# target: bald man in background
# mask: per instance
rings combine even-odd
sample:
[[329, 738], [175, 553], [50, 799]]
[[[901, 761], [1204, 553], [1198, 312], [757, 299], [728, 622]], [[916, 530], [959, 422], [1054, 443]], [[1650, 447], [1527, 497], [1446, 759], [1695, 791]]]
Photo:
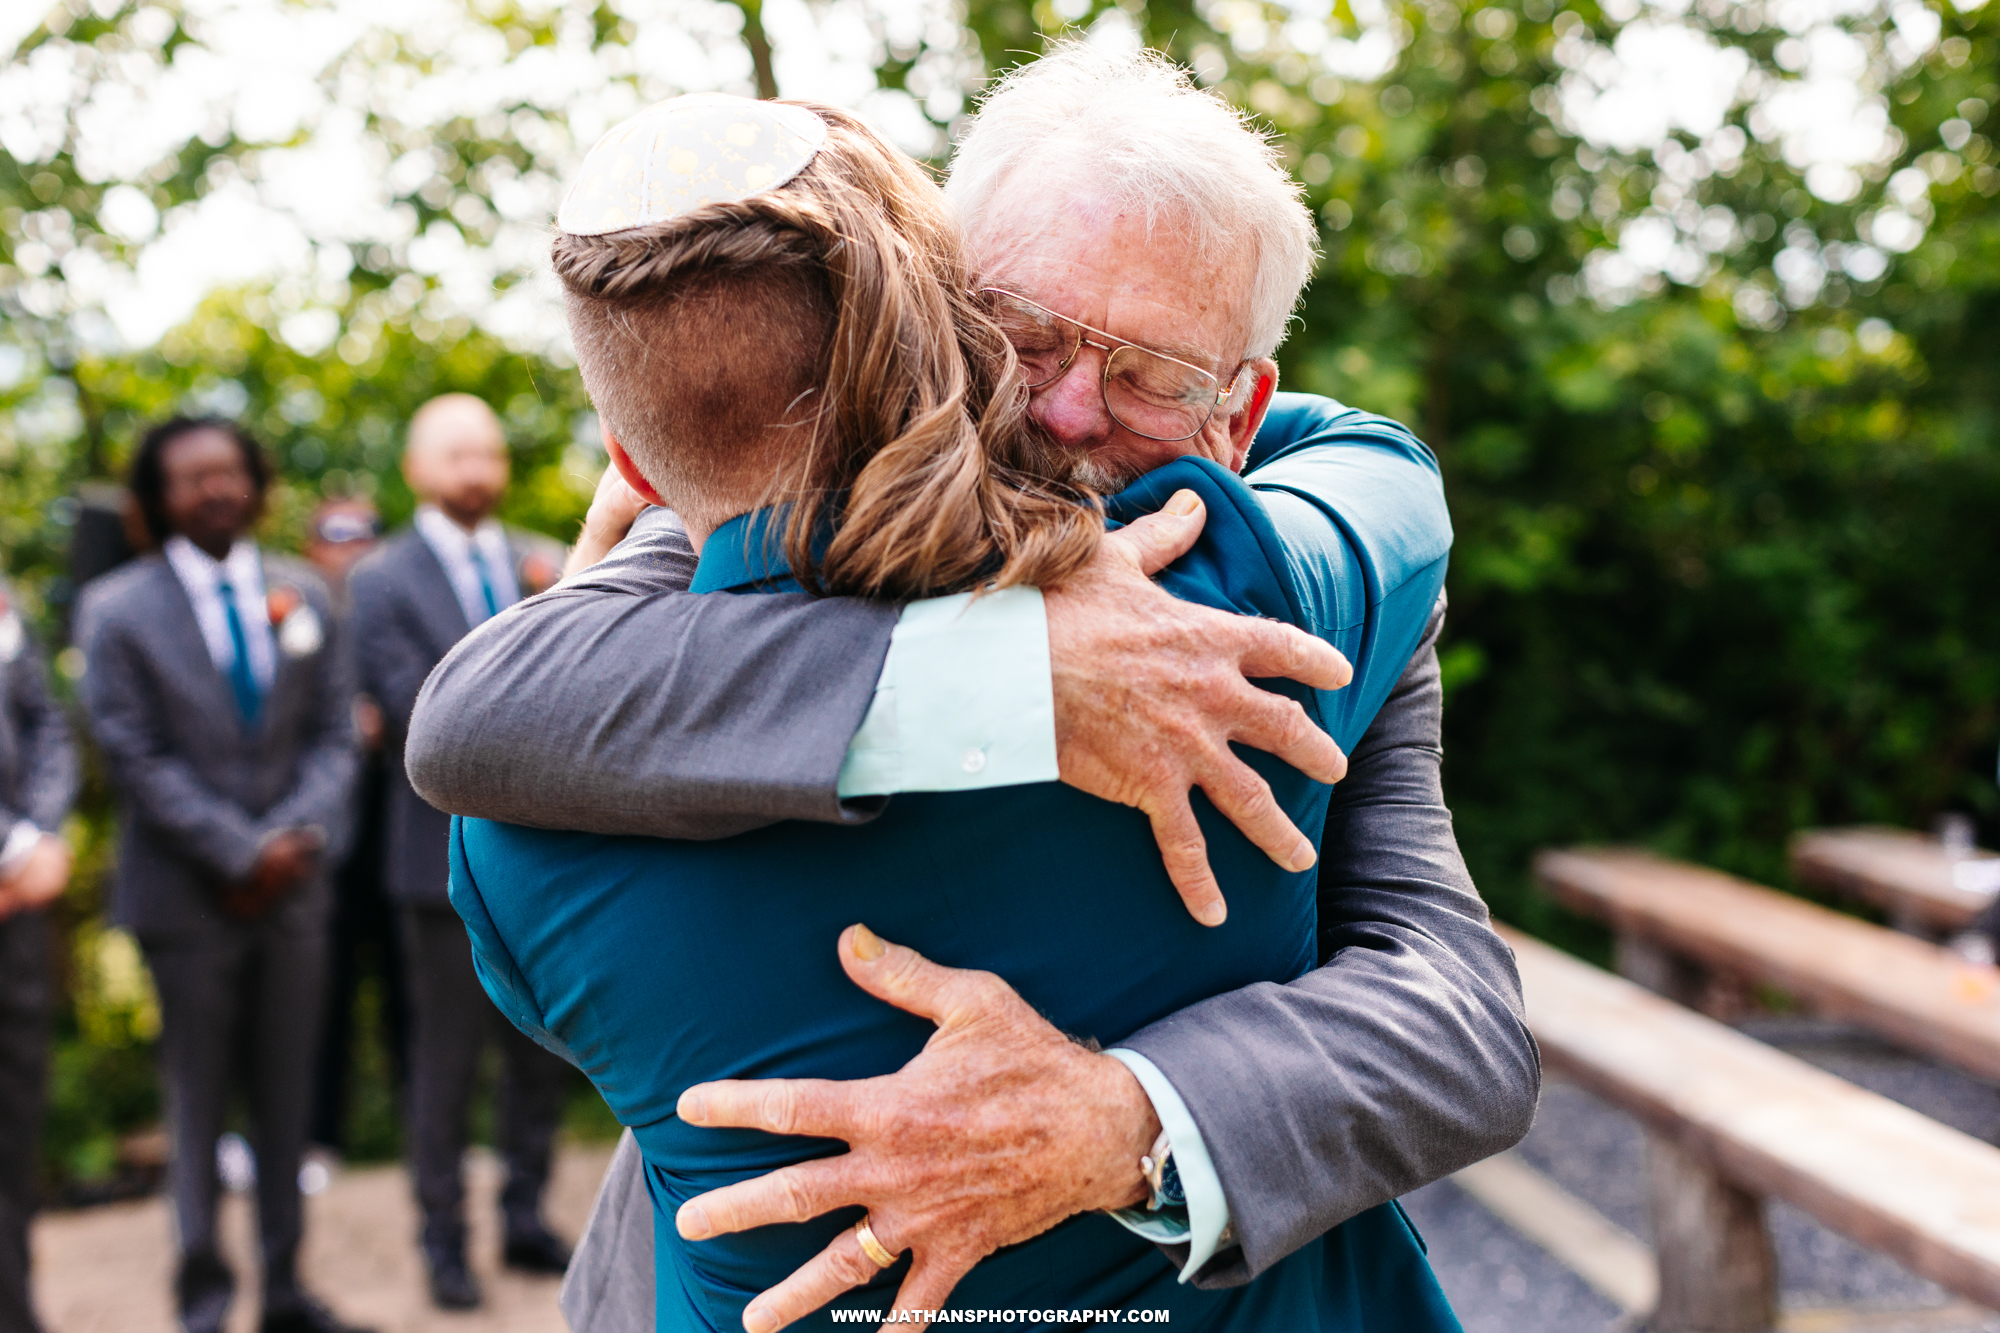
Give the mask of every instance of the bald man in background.
[[480, 1056], [489, 1037], [503, 1049], [495, 1132], [508, 1175], [501, 1197], [507, 1266], [552, 1275], [565, 1271], [570, 1251], [541, 1221], [541, 1202], [554, 1134], [570, 1079], [570, 1068], [503, 1021], [476, 979], [465, 929], [447, 898], [449, 819], [414, 794], [402, 765], [404, 740], [416, 696], [431, 668], [472, 628], [556, 580], [563, 552], [552, 542], [506, 529], [493, 517], [510, 481], [508, 450], [501, 422], [484, 402], [467, 394], [446, 394], [423, 405], [410, 421], [403, 472], [420, 503], [412, 523], [356, 566], [349, 580], [361, 689], [381, 707], [387, 780], [384, 884], [399, 913], [411, 1019], [406, 1135], [433, 1301], [444, 1309], [473, 1309], [482, 1297], [467, 1257], [461, 1160], [468, 1141], [468, 1114]]

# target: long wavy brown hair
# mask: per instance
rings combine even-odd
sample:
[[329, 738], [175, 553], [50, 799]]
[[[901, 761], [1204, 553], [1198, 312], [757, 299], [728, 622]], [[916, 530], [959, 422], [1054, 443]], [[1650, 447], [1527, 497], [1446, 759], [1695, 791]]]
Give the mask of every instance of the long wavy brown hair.
[[[828, 122], [828, 139], [808, 167], [786, 185], [744, 201], [708, 205], [666, 223], [593, 237], [562, 235], [553, 244], [554, 269], [566, 288], [580, 358], [597, 404], [643, 471], [649, 462], [619, 428], [636, 431], [643, 401], [659, 413], [680, 413], [709, 386], [685, 383], [665, 392], [675, 352], [634, 356], [630, 342], [677, 309], [681, 348], [732, 318], [740, 336], [747, 306], [770, 306], [773, 324], [760, 347], [795, 347], [796, 383], [787, 386], [780, 372], [759, 387], [780, 389], [782, 422], [766, 411], [740, 438], [785, 438], [766, 500], [788, 503], [782, 549], [801, 585], [816, 593], [908, 598], [987, 585], [1056, 584], [1090, 559], [1103, 535], [1094, 495], [1073, 479], [1066, 457], [1031, 433], [1013, 349], [975, 297], [965, 247], [936, 187], [917, 164], [838, 108], [800, 102]], [[707, 416], [668, 433], [667, 449], [699, 449], [731, 404], [717, 398]], [[640, 384], [648, 387], [628, 402], [612, 401]]]

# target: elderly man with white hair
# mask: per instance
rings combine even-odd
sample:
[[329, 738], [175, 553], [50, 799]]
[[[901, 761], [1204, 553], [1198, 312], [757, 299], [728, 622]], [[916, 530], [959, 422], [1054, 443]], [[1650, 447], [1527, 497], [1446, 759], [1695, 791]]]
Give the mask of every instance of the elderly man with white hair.
[[[779, 819], [866, 820], [890, 794], [1060, 780], [1146, 811], [1190, 911], [1213, 926], [1227, 914], [1188, 795], [1195, 785], [1279, 864], [1302, 870], [1315, 854], [1228, 745], [1266, 749], [1310, 773], [1329, 766], [1243, 677], [1310, 673], [1291, 630], [1187, 606], [1152, 586], [1116, 539], [1083, 577], [1020, 599], [999, 593], [948, 619], [921, 602], [897, 609], [832, 597], [795, 609], [665, 590], [604, 620], [559, 599], [501, 617], [463, 643], [428, 684], [410, 735], [410, 771], [424, 795], [454, 812], [559, 828], [686, 838], [721, 837]], [[1285, 984], [1262, 982], [1196, 1003], [1117, 1043], [1161, 1133], [1143, 1163], [1156, 1207], [1122, 1215], [1202, 1288], [1243, 1284], [1347, 1220], [1513, 1143], [1531, 1120], [1540, 1077], [1511, 955], [1492, 928], [1454, 841], [1440, 786], [1439, 595], [1420, 643], [1351, 756], [1326, 818], [1318, 892], [1319, 968]], [[1030, 417], [1108, 492], [1190, 453], [1243, 473], [1253, 489], [1292, 490], [1263, 464], [1278, 448], [1420, 447], [1395, 423], [1294, 394], [1260, 434], [1276, 390], [1275, 351], [1313, 262], [1313, 223], [1268, 143], [1162, 59], [1067, 45], [999, 82], [959, 147], [946, 188], [1030, 385]], [[708, 1084], [686, 1119], [831, 1137], [835, 1097], [845, 1122], [946, 1127], [855, 1142], [805, 1195], [787, 1171], [701, 1196], [679, 1218], [686, 1239], [807, 1217], [842, 1203], [839, 1171], [870, 1180], [871, 1217], [888, 1214], [879, 1182], [898, 1180], [896, 1246], [1007, 1244], [1036, 1218], [1062, 1218], [1088, 1207], [1020, 1163], [1088, 1141], [1126, 1141], [1130, 1108], [1038, 1074], [1057, 1033], [1008, 995], [960, 1039], [957, 1059], [982, 1066], [976, 1105], [950, 1066], [851, 1084]], [[578, 1330], [651, 1327], [651, 1211], [630, 1142], [617, 1158], [565, 1292]], [[1209, 404], [1195, 434], [1173, 441], [1136, 426], [1135, 393], [1166, 375], [1187, 401]], [[632, 512], [607, 484], [579, 548], [587, 560], [621, 536]], [[818, 1278], [752, 1304], [760, 1320], [796, 1321], [833, 1295]], [[1371, 497], [1300, 494], [1335, 528]], [[547, 703], [528, 726], [509, 724], [502, 698], [532, 691]], [[633, 678], [618, 647], [687, 668]], [[1358, 607], [1399, 590], [1349, 588]]]

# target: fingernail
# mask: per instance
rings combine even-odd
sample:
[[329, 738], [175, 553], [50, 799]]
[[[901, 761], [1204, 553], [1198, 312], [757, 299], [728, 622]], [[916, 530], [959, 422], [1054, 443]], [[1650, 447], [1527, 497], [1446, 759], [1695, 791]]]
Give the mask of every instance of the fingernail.
[[699, 1124], [706, 1120], [707, 1110], [705, 1096], [697, 1092], [691, 1090], [683, 1093], [678, 1100], [677, 1114], [684, 1122]]
[[1184, 489], [1175, 493], [1166, 506], [1165, 512], [1179, 517], [1194, 513], [1200, 506], [1201, 502], [1196, 493], [1191, 490]]
[[885, 950], [885, 943], [863, 924], [856, 924], [851, 946], [854, 956], [861, 962], [871, 962], [881, 957]]
[[753, 1306], [746, 1309], [743, 1322], [747, 1333], [772, 1333], [780, 1326], [780, 1319], [777, 1312], [767, 1307]]
[[1309, 840], [1301, 838], [1290, 859], [1289, 868], [1294, 871], [1302, 871], [1309, 868], [1316, 862], [1317, 854]]
[[1213, 927], [1221, 925], [1225, 921], [1227, 914], [1226, 904], [1219, 900], [1202, 908], [1197, 914], [1197, 920], [1205, 926]]
[[683, 1238], [693, 1240], [705, 1239], [710, 1233], [710, 1224], [704, 1209], [697, 1203], [691, 1202], [682, 1206], [676, 1216], [677, 1229]]

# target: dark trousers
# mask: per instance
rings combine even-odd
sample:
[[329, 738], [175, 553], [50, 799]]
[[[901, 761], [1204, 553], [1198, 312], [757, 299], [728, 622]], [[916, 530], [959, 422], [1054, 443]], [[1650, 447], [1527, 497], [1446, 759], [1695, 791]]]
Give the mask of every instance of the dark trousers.
[[464, 1240], [462, 1157], [468, 1141], [468, 1115], [481, 1053], [489, 1035], [498, 1041], [503, 1059], [497, 1091], [496, 1140], [508, 1173], [501, 1200], [505, 1225], [510, 1236], [540, 1226], [539, 1206], [548, 1175], [553, 1139], [569, 1085], [570, 1067], [512, 1027], [489, 1000], [475, 974], [467, 931], [450, 907], [405, 907], [402, 937], [408, 964], [412, 1020], [409, 1155], [423, 1222], [423, 1244], [428, 1248], [456, 1249]]
[[405, 990], [407, 971], [401, 955], [397, 910], [387, 897], [383, 882], [384, 772], [378, 759], [365, 766], [356, 802], [358, 823], [354, 844], [335, 879], [335, 904], [330, 934], [326, 1018], [318, 1057], [311, 1141], [345, 1152], [348, 1146], [346, 1132], [355, 1032], [355, 1009], [360, 982], [371, 973], [381, 981], [380, 1034], [389, 1057], [391, 1074], [400, 1101], [408, 1086], [408, 1014]]
[[[324, 930], [276, 920], [246, 925], [234, 924], [140, 939], [160, 997], [162, 1025], [159, 1047], [171, 1145], [169, 1183], [183, 1261], [227, 1280], [216, 1258], [215, 1222], [219, 1188], [215, 1157], [230, 1093], [239, 1080], [247, 1099], [257, 1164], [258, 1219], [265, 1271], [265, 1308], [296, 1290], [296, 1256], [303, 1225], [297, 1172], [306, 1140], [324, 988], [326, 944]], [[184, 1290], [184, 1301], [204, 1293]]]
[[29, 1285], [29, 1225], [34, 1211], [37, 1149], [42, 1121], [53, 1003], [48, 923], [43, 911], [16, 914], [0, 921], [0, 1333], [35, 1333], [39, 1327], [31, 1307]]

